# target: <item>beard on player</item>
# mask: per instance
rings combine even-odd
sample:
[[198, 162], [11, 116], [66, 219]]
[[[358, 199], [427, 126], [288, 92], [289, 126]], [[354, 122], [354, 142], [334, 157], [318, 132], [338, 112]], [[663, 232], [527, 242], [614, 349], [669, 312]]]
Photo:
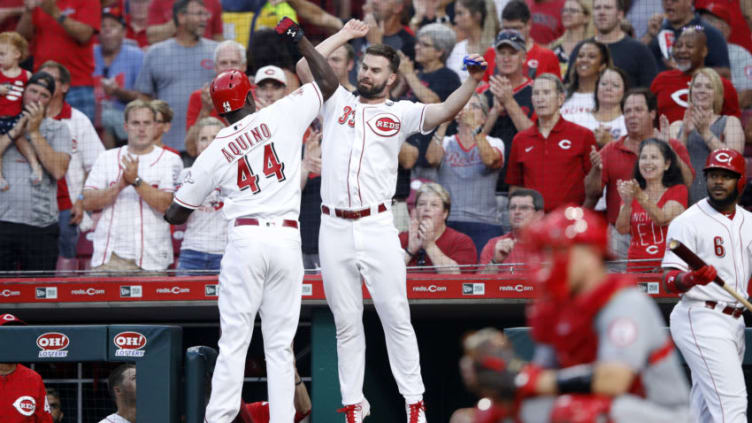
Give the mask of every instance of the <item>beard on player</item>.
[[358, 94], [364, 98], [368, 99], [372, 99], [382, 97], [387, 84], [386, 80], [380, 85], [371, 84], [371, 88], [367, 88], [364, 84], [362, 80], [357, 81], [357, 90]]
[[710, 186], [709, 184], [707, 187], [708, 202], [717, 210], [724, 210], [732, 204], [736, 202], [740, 194], [736, 182], [732, 191], [725, 190], [721, 185]]

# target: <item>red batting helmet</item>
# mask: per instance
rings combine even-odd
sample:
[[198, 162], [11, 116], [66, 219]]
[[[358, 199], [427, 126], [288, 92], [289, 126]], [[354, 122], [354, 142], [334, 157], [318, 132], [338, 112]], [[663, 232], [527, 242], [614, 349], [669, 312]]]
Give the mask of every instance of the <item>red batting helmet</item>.
[[720, 148], [722, 149], [717, 149], [710, 153], [706, 160], [704, 171], [711, 169], [724, 169], [730, 171], [739, 175], [738, 185], [737, 186], [739, 196], [743, 193], [746, 180], [746, 165], [744, 157], [738, 152], [734, 150], [726, 148]]
[[251, 89], [251, 85], [249, 79], [243, 72], [236, 70], [228, 70], [217, 75], [211, 83], [210, 92], [215, 109], [220, 115], [240, 109], [245, 105], [247, 96]]
[[[557, 208], [542, 219], [529, 225], [522, 237], [530, 255], [530, 279], [542, 284], [547, 294], [558, 300], [565, 300], [569, 295], [568, 277], [569, 259], [569, 247], [576, 245], [589, 245], [596, 248], [604, 257], [608, 256], [608, 246], [607, 225], [604, 219], [596, 213], [588, 209], [572, 205], [568, 205]], [[548, 248], [554, 248], [553, 255], [546, 257], [541, 254]], [[547, 261], [552, 261], [549, 266], [545, 265]]]

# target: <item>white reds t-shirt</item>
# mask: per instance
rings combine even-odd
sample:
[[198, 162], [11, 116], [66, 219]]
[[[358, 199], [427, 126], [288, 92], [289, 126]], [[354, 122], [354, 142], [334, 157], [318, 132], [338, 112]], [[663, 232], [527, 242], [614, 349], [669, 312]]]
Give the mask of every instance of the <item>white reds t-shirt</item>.
[[75, 203], [77, 199], [78, 195], [82, 193], [86, 175], [91, 171], [98, 156], [106, 150], [91, 122], [86, 115], [77, 109], [68, 106], [70, 109], [70, 117], [59, 120], [67, 124], [71, 134], [72, 140], [72, 145], [71, 158], [68, 169], [66, 173], [66, 181], [68, 188], [71, 201]]
[[[670, 223], [666, 236], [667, 246], [672, 239], [680, 241], [706, 263], [715, 267], [721, 279], [745, 298], [747, 297], [748, 282], [752, 273], [752, 214], [737, 205], [734, 217], [730, 219], [712, 207], [706, 198], [694, 204]], [[705, 286], [694, 286], [683, 295], [692, 300], [711, 301], [720, 301], [733, 304], [738, 301], [718, 285], [712, 282]], [[690, 270], [685, 262], [667, 248], [663, 259], [662, 266], [686, 271]]]
[[325, 206], [346, 209], [360, 209], [391, 201], [395, 193], [398, 164], [398, 155], [402, 144], [408, 136], [419, 131], [426, 135], [431, 131], [421, 131], [425, 117], [426, 104], [407, 101], [396, 102], [389, 100], [379, 104], [362, 104], [358, 97], [339, 85], [337, 90], [326, 102], [322, 111], [323, 116], [322, 167], [321, 197]]
[[[119, 192], [116, 202], [103, 210], [94, 234], [93, 250], [91, 266], [95, 267], [108, 262], [113, 252], [122, 258], [135, 260], [137, 265], [146, 270], [165, 270], [174, 260], [169, 224], [163, 219], [163, 215], [149, 206], [131, 185]], [[178, 155], [155, 145], [150, 153], [143, 155], [130, 155], [139, 159], [138, 174], [143, 182], [166, 192], [175, 192], [178, 177], [183, 168], [182, 160]], [[122, 157], [128, 153], [128, 146], [107, 150], [98, 157], [86, 181], [84, 189], [103, 190], [117, 183], [122, 173], [121, 164]]]
[[[221, 187], [216, 187], [195, 210], [189, 217], [181, 246], [181, 250], [190, 250], [212, 254], [223, 254], [227, 243], [228, 222], [221, 211], [224, 204], [222, 200], [221, 191]], [[178, 190], [189, 173], [191, 168], [182, 170], [179, 180]]]
[[299, 216], [301, 189], [299, 184], [302, 152], [301, 138], [313, 119], [317, 116], [322, 106], [322, 95], [317, 85], [313, 82], [305, 85], [269, 106], [244, 118], [220, 131], [213, 142], [198, 157], [189, 171], [175, 197], [175, 201], [182, 206], [191, 209], [197, 209], [212, 192], [219, 186], [224, 203], [222, 210], [227, 219], [232, 220], [246, 215], [261, 219], [284, 219], [297, 220]]

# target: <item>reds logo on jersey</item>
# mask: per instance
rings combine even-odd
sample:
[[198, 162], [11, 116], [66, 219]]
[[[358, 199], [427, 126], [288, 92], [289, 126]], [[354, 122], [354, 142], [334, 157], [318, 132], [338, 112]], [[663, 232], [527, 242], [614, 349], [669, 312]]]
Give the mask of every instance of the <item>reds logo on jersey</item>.
[[367, 121], [368, 127], [376, 134], [383, 137], [390, 137], [399, 133], [401, 125], [399, 118], [393, 114], [389, 113], [379, 113]]
[[12, 404], [17, 411], [21, 414], [25, 416], [32, 416], [36, 410], [36, 402], [34, 398], [28, 395], [24, 395], [16, 399]]
[[566, 150], [570, 149], [572, 146], [572, 141], [571, 141], [567, 139], [562, 139], [558, 144], [561, 149]]
[[689, 107], [689, 88], [685, 88], [676, 91], [671, 94], [671, 99], [677, 104], [685, 108]]

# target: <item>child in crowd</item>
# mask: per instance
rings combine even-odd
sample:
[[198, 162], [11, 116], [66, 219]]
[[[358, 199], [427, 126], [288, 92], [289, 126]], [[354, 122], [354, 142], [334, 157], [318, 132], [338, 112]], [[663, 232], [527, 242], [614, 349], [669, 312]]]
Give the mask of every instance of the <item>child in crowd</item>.
[[[24, 89], [31, 75], [29, 71], [22, 69], [18, 64], [28, 56], [28, 43], [18, 32], [2, 32], [0, 36], [0, 135], [7, 134], [22, 117], [23, 106], [22, 101]], [[32, 185], [40, 184], [43, 176], [42, 168], [30, 143], [21, 136], [15, 142], [16, 146], [21, 154], [25, 157], [32, 169]], [[9, 184], [2, 174], [2, 155], [13, 141], [7, 137], [0, 137], [0, 190], [5, 191], [10, 188]]]

